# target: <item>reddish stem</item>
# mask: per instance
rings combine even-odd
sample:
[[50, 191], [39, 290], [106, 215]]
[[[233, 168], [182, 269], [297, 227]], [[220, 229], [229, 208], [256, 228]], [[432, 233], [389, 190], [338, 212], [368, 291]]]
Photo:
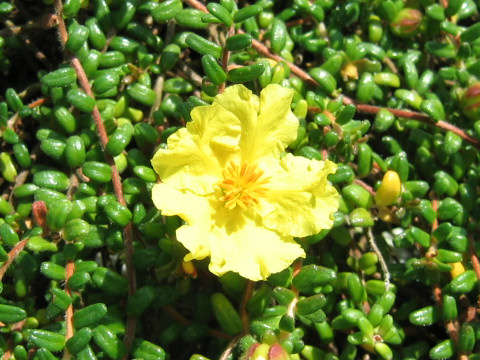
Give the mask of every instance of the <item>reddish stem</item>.
[[8, 254], [8, 258], [3, 264], [0, 269], [0, 281], [1, 281], [11, 263], [13, 262], [20, 252], [24, 249], [27, 244], [29, 239], [28, 238], [19, 242], [12, 248]]
[[[397, 117], [401, 117], [414, 120], [417, 120], [427, 124], [432, 125], [443, 130], [447, 131], [451, 131], [459, 136], [465, 140], [469, 142], [477, 148], [480, 149], [480, 142], [476, 139], [465, 133], [465, 131], [445, 121], [441, 120], [435, 123], [428, 115], [420, 113], [407, 110], [390, 108], [383, 108], [387, 110]], [[364, 104], [355, 104], [357, 111], [368, 114], [376, 115], [383, 107]]]
[[[69, 339], [74, 336], [73, 315], [73, 304], [70, 304], [67, 308], [65, 312], [66, 331], [65, 338], [65, 342]], [[68, 260], [65, 270], [65, 291], [70, 297], [72, 294], [72, 292], [68, 285], [68, 282], [71, 276], [73, 275], [75, 266], [73, 260]], [[71, 355], [69, 354], [68, 349], [65, 349], [63, 360], [71, 359]]]
[[[221, 63], [223, 69], [227, 74], [229, 69], [228, 64], [230, 56], [230, 51], [228, 51], [225, 46], [223, 51]], [[235, 28], [233, 24], [229, 29], [226, 36], [227, 39], [235, 33]], [[222, 83], [219, 89], [219, 93], [221, 93], [225, 90], [226, 82], [225, 82], [223, 83]]]
[[251, 297], [253, 292], [254, 282], [250, 280], [248, 280], [243, 295], [240, 306], [240, 312], [243, 328], [243, 333], [246, 334], [248, 333], [249, 325], [249, 320], [248, 313], [246, 307], [248, 301]]
[[33, 109], [34, 108], [38, 106], [40, 106], [44, 104], [48, 99], [49, 98], [43, 97], [45, 98], [40, 98], [34, 101], [29, 104], [28, 103], [28, 107]]
[[[124, 235], [126, 251], [126, 262], [127, 276], [129, 287], [129, 295], [132, 295], [136, 290], [136, 281], [132, 259], [133, 253], [133, 236], [130, 222], [124, 229]], [[110, 154], [104, 152], [107, 161], [111, 168], [112, 182], [117, 200], [123, 205], [127, 205], [123, 195], [121, 179], [113, 158]], [[91, 97], [95, 98], [87, 76], [79, 59], [71, 53], [71, 62], [76, 72], [77, 77], [84, 92]], [[108, 136], [97, 105], [95, 105], [92, 114], [98, 131], [101, 144], [103, 149], [108, 145]], [[62, 14], [63, 6], [61, 0], [55, 0], [55, 6], [58, 17], [58, 25], [61, 40], [63, 47], [68, 39], [68, 36]], [[127, 322], [127, 329], [124, 341], [128, 349], [133, 341], [136, 325], [136, 318], [132, 317], [128, 317]]]
[[375, 191], [371, 186], [367, 184], [363, 181], [360, 179], [355, 179], [354, 182], [359, 185], [363, 187], [366, 190], [373, 196], [375, 196], [376, 192]]

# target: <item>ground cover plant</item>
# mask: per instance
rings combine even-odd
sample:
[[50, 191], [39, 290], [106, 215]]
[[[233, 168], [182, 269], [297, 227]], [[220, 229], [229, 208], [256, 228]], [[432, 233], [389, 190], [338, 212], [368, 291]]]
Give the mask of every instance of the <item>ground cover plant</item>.
[[246, 360], [449, 359], [480, 360], [479, 222], [480, 142], [480, 1], [470, 0], [340, 0], [247, 1], [153, 0], [14, 0], [0, 2], [0, 191], [0, 352], [3, 359], [239, 359]]

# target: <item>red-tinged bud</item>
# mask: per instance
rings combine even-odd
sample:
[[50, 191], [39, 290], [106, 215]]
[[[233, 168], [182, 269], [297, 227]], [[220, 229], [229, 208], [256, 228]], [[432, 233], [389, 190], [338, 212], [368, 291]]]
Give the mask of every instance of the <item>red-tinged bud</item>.
[[268, 355], [268, 359], [271, 360], [289, 360], [289, 356], [285, 349], [280, 345], [280, 344], [276, 343], [271, 345]]
[[480, 119], [480, 82], [476, 82], [466, 89], [462, 96], [461, 103], [462, 110], [465, 115], [472, 120], [476, 120]]
[[197, 272], [193, 262], [189, 261], [185, 262], [186, 261], [182, 261], [182, 268], [185, 274], [186, 274], [190, 276], [195, 279], [197, 276]]
[[399, 37], [405, 38], [409, 38], [413, 37], [418, 33], [420, 25], [422, 21], [422, 13], [415, 9], [408, 8], [404, 8], [397, 13], [394, 18], [390, 25], [390, 28], [393, 34]]
[[256, 343], [252, 345], [251, 345], [243, 355], [241, 358], [241, 360], [251, 360], [254, 354], [257, 349], [261, 344], [260, 343]]
[[47, 227], [46, 222], [46, 216], [48, 211], [46, 205], [44, 201], [35, 201], [32, 205], [32, 212], [34, 219], [34, 220], [37, 224], [45, 230], [46, 230]]

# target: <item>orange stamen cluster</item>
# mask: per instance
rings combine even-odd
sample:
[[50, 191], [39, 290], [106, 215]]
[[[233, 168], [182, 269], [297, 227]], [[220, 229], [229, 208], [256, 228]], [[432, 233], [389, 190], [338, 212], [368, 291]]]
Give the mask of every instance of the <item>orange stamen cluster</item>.
[[264, 186], [268, 182], [268, 178], [260, 179], [264, 172], [255, 165], [250, 165], [246, 162], [241, 163], [241, 167], [232, 161], [230, 161], [228, 165], [222, 172], [224, 179], [218, 186], [224, 191], [224, 196], [220, 198], [221, 201], [225, 201], [225, 208], [230, 209], [234, 209], [237, 205], [244, 210], [253, 205], [258, 203], [259, 197], [264, 196], [267, 190]]

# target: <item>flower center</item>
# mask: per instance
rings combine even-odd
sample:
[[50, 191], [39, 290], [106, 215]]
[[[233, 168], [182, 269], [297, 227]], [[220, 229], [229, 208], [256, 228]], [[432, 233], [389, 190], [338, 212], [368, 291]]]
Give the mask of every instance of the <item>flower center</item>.
[[259, 197], [264, 196], [267, 190], [264, 186], [268, 182], [268, 178], [260, 179], [264, 172], [255, 165], [250, 165], [246, 162], [242, 162], [240, 166], [231, 161], [230, 161], [226, 168], [222, 171], [224, 179], [218, 186], [223, 190], [224, 196], [220, 198], [221, 201], [225, 201], [225, 208], [232, 210], [238, 205], [241, 209], [246, 209], [251, 206], [258, 203]]

